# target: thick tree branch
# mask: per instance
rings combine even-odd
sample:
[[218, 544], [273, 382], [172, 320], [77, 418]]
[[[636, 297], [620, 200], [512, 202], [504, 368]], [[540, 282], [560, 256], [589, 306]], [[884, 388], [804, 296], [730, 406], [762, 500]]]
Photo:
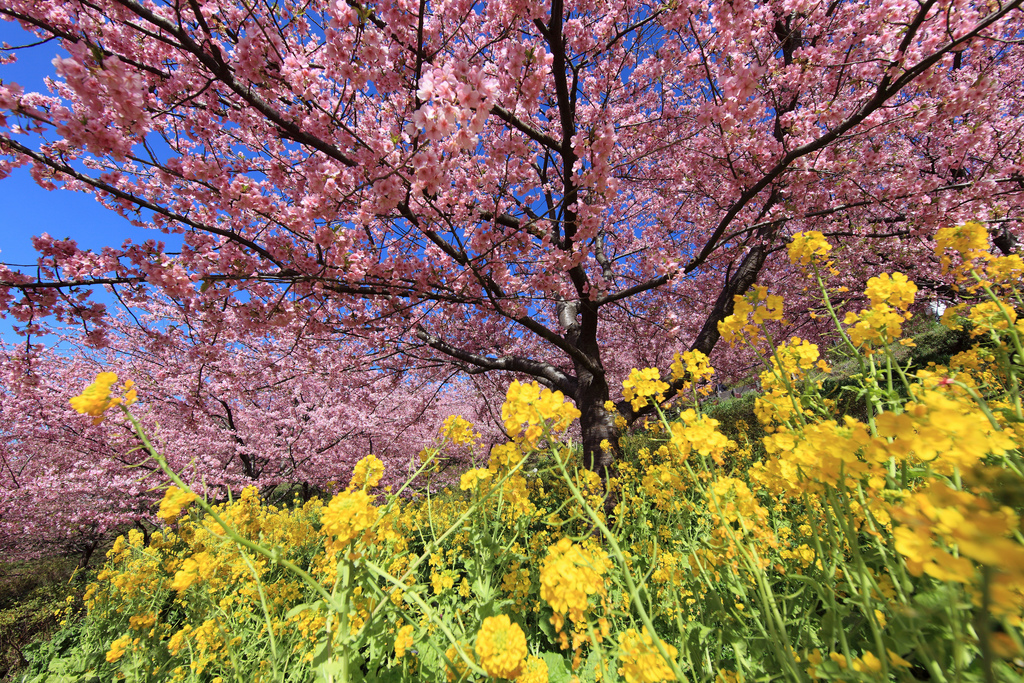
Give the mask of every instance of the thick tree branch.
[[562, 145], [553, 137], [537, 129], [528, 123], [522, 120], [504, 108], [499, 105], [495, 105], [490, 111], [517, 130], [525, 134], [531, 139], [540, 144], [546, 148], [556, 151], [561, 149]]
[[472, 366], [482, 372], [498, 370], [526, 374], [546, 381], [569, 396], [575, 395], [577, 384], [576, 379], [570, 376], [548, 363], [515, 356], [488, 357], [458, 349], [420, 326], [416, 330], [416, 336], [430, 347], [452, 358]]

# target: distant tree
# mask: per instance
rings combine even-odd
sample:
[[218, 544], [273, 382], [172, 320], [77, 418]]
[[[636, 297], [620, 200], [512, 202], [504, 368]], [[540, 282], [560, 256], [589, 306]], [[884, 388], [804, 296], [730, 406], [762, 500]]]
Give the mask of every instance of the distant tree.
[[[370, 369], [365, 355], [346, 355], [343, 343], [316, 349], [308, 338], [283, 342], [287, 329], [274, 336], [215, 338], [198, 343], [187, 335], [187, 326], [170, 324], [171, 317], [152, 317], [136, 322], [112, 321], [107, 331], [109, 346], [100, 351], [35, 350], [35, 357], [26, 358], [24, 345], [0, 346], [0, 550], [9, 559], [52, 553], [74, 554], [87, 562], [95, 548], [116, 529], [153, 523], [166, 479], [138, 448], [142, 442], [130, 424], [115, 413], [98, 425], [90, 416], [76, 414], [69, 403], [101, 370], [135, 381], [141, 401], [133, 407], [152, 440], [176, 470], [213, 499], [224, 499], [247, 486], [258, 486], [267, 501], [286, 504], [296, 495], [305, 498], [343, 488], [358, 460], [372, 452], [386, 462], [384, 485], [401, 484], [419, 465], [418, 452], [435, 441], [445, 416], [459, 413], [482, 426], [477, 429], [491, 442], [501, 436], [482, 406], [470, 402], [476, 392], [448, 390], [427, 378], [390, 373], [378, 362]], [[444, 483], [466, 465], [471, 452], [447, 452], [445, 467], [434, 480]], [[482, 443], [475, 457], [487, 458]]]

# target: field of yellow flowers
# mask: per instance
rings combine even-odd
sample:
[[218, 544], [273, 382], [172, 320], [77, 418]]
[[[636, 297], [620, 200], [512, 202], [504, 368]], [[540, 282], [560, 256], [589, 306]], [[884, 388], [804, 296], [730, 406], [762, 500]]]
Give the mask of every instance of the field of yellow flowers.
[[[577, 450], [561, 436], [578, 413], [559, 393], [513, 382], [501, 413], [514, 440], [493, 449], [487, 466], [463, 473], [459, 487], [437, 493], [378, 490], [383, 464], [368, 455], [345, 490], [330, 498], [280, 508], [263, 504], [253, 488], [227, 504], [211, 505], [191, 492], [175, 474], [159, 511], [167, 526], [146, 542], [138, 531], [119, 539], [86, 597], [86, 616], [65, 622], [65, 636], [39, 651], [26, 680], [227, 681], [515, 681], [519, 683], [702, 681], [1018, 681], [1024, 679], [1024, 543], [1019, 515], [1024, 507], [1024, 429], [1020, 381], [1024, 363], [1020, 257], [991, 257], [981, 225], [969, 224], [939, 232], [939, 250], [968, 303], [945, 314], [949, 326], [966, 325], [977, 344], [945, 365], [910, 371], [895, 356], [917, 287], [899, 272], [870, 279], [865, 294], [871, 307], [839, 319], [830, 302], [828, 244], [818, 233], [798, 234], [789, 255], [817, 288], [857, 369], [858, 399], [866, 418], [843, 415], [821, 389], [831, 370], [815, 345], [795, 337], [777, 344], [766, 323], [781, 317], [785, 303], [760, 287], [741, 299], [721, 330], [731, 342], [770, 349], [755, 409], [763, 439], [741, 424], [727, 432], [693, 400], [661, 413], [642, 442], [632, 439], [608, 482], [579, 466]], [[475, 444], [473, 425], [454, 416], [422, 458], [421, 481], [446, 449]], [[110, 396], [117, 379], [107, 376], [83, 394], [76, 407], [99, 416], [119, 400], [130, 420], [131, 386], [122, 400]], [[623, 388], [635, 407], [657, 402], [666, 387], [657, 371], [637, 369]], [[671, 374], [690, 380], [692, 397], [713, 371], [701, 353], [679, 354]]]

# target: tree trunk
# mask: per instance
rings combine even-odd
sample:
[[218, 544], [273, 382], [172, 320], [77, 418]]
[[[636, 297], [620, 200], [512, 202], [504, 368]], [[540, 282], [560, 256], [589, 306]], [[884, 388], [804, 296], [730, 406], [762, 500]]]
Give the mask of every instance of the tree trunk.
[[993, 244], [1001, 251], [1004, 256], [1008, 256], [1018, 252], [1019, 245], [1019, 241], [1013, 234], [1009, 232], [1007, 225], [1003, 224], [1002, 229], [993, 238]]
[[[89, 563], [92, 556], [97, 547], [98, 542], [94, 540], [86, 543], [83, 547], [79, 556], [78, 569], [84, 570], [88, 569]], [[85, 576], [84, 572], [80, 575], [84, 579]]]
[[[614, 415], [604, 407], [609, 398], [609, 389], [605, 376], [592, 373], [584, 369], [577, 369], [579, 385], [574, 401], [581, 413], [580, 419], [584, 461], [585, 466], [599, 474], [606, 481], [610, 475], [610, 468], [618, 454], [619, 431], [615, 424]], [[608, 441], [608, 448], [600, 447], [603, 441]]]
[[691, 347], [709, 356], [721, 336], [717, 325], [734, 311], [734, 297], [738, 294], [744, 294], [755, 283], [768, 255], [768, 248], [762, 244], [750, 249], [742, 260], [735, 273], [727, 280], [718, 296], [713, 308]]
[[[566, 338], [591, 362], [585, 363], [578, 359], [573, 361], [577, 381], [574, 398], [580, 417], [584, 465], [601, 476], [606, 483], [611, 473], [610, 467], [619, 454], [618, 448], [619, 431], [615, 424], [614, 415], [604, 407], [610, 396], [606, 374], [601, 363], [601, 350], [597, 340], [598, 317], [597, 307], [590, 301], [583, 300], [572, 303], [562, 301], [557, 308], [560, 322], [566, 330]], [[610, 448], [602, 448], [601, 444], [607, 440]]]

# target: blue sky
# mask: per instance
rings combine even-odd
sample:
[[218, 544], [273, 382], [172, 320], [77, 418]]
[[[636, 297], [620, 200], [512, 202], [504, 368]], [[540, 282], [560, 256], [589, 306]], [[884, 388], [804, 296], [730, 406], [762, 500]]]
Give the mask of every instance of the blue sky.
[[[146, 233], [100, 205], [92, 195], [70, 192], [44, 190], [31, 179], [27, 168], [21, 168], [0, 182], [0, 197], [4, 210], [0, 216], [0, 247], [3, 262], [31, 263], [35, 260], [30, 237], [46, 231], [56, 237], [73, 237], [84, 247], [97, 248], [111, 244], [120, 244], [127, 237]], [[18, 52], [18, 63], [0, 66], [0, 78], [6, 83], [18, 83], [27, 91], [45, 91], [44, 78], [55, 73], [51, 60], [62, 51], [54, 41]], [[17, 45], [34, 40], [34, 36], [22, 30], [16, 23], [0, 22], [0, 42]]]
[[[72, 237], [82, 248], [98, 250], [104, 246], [119, 246], [128, 238], [139, 240], [166, 238], [162, 233], [138, 228], [98, 203], [92, 195], [60, 190], [48, 191], [38, 186], [32, 179], [27, 168], [19, 168], [0, 182], [0, 262], [33, 265], [37, 257], [31, 243], [32, 236], [47, 233], [56, 238]], [[46, 92], [43, 78], [56, 73], [51, 61], [61, 50], [55, 41], [18, 52], [18, 63], [0, 66], [0, 78], [5, 83], [18, 83], [27, 91]], [[13, 23], [0, 21], [0, 42], [15, 46], [36, 41], [34, 37]], [[0, 336], [9, 341], [15, 340], [9, 321], [0, 318]], [[101, 291], [97, 298], [102, 301], [109, 300]]]

